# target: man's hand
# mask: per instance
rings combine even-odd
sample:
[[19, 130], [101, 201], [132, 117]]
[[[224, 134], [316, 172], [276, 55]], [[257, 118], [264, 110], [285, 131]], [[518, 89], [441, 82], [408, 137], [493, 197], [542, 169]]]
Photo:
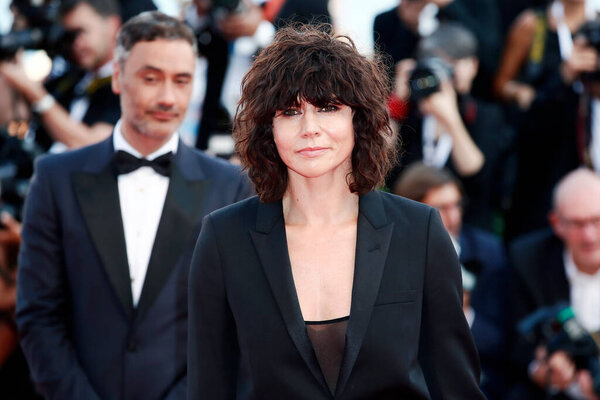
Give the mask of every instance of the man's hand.
[[18, 61], [14, 62], [0, 62], [0, 74], [4, 79], [8, 85], [25, 97], [25, 99], [31, 103], [38, 101], [47, 93], [40, 83], [32, 81], [26, 74], [24, 69], [20, 63]]
[[438, 121], [447, 126], [450, 131], [450, 127], [456, 124], [462, 124], [458, 106], [456, 93], [450, 81], [443, 81], [440, 86], [440, 90], [424, 99], [419, 104], [419, 108], [423, 115], [433, 115]]
[[405, 59], [398, 62], [395, 67], [394, 86], [394, 94], [400, 99], [404, 101], [408, 101], [410, 94], [410, 88], [409, 83], [410, 75], [414, 69], [417, 63], [414, 59]]
[[598, 400], [598, 395], [594, 392], [592, 375], [586, 370], [577, 370], [574, 361], [563, 351], [557, 351], [548, 356], [547, 350], [544, 346], [540, 346], [536, 350], [535, 358], [530, 369], [530, 376], [532, 381], [541, 388], [548, 389], [553, 389], [561, 391], [565, 391], [574, 386], [578, 386], [578, 392], [582, 394], [586, 400]]
[[572, 53], [568, 60], [564, 61], [561, 66], [561, 73], [565, 82], [569, 84], [578, 79], [581, 74], [587, 72], [594, 72], [598, 70], [598, 52], [592, 47], [587, 44], [584, 38], [578, 37], [574, 42]]

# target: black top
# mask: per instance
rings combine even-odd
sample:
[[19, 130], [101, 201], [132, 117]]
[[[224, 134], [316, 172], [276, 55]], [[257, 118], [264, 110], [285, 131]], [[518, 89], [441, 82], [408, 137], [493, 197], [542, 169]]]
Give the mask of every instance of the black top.
[[334, 395], [338, 378], [346, 340], [346, 332], [349, 316], [323, 321], [305, 321], [307, 332], [313, 347], [317, 359], [331, 393]]

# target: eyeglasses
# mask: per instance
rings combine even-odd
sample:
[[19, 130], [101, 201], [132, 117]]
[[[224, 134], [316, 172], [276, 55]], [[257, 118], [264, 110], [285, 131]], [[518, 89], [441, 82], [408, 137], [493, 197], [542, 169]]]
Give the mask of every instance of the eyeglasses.
[[576, 218], [568, 219], [570, 218], [559, 217], [560, 223], [564, 225], [567, 229], [578, 230], [582, 230], [588, 226], [600, 230], [600, 215], [591, 217], [579, 219], [580, 218]]
[[441, 204], [437, 205], [432, 205], [441, 212], [447, 212], [454, 209], [458, 209], [461, 211], [463, 210], [465, 205], [464, 201], [460, 200], [459, 201], [448, 203]]

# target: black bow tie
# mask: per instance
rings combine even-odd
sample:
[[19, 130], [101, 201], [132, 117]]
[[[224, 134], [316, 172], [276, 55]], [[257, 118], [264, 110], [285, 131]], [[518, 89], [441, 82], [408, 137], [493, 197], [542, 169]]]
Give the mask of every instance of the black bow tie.
[[113, 159], [117, 174], [117, 175], [130, 173], [144, 166], [148, 166], [154, 169], [159, 174], [168, 177], [170, 173], [173, 153], [169, 152], [151, 161], [146, 159], [140, 159], [129, 153], [121, 150], [120, 150], [115, 153]]

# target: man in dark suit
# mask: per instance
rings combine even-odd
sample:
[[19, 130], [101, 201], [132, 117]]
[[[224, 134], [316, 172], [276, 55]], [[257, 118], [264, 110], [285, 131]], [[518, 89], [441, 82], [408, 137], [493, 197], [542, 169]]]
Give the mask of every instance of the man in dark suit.
[[491, 233], [468, 225], [463, 224], [463, 206], [465, 202], [462, 187], [457, 179], [446, 169], [439, 170], [421, 163], [414, 163], [405, 170], [394, 189], [394, 193], [429, 205], [438, 209], [444, 225], [454, 244], [463, 268], [463, 310], [468, 322], [481, 359], [482, 377], [482, 388], [488, 399], [503, 399], [505, 386], [503, 366], [505, 362], [506, 347], [504, 326], [506, 322], [505, 312], [506, 306], [505, 286], [507, 275], [506, 255], [501, 241]]
[[[553, 306], [560, 302], [570, 303], [578, 322], [591, 333], [600, 331], [600, 316], [598, 312], [600, 305], [600, 205], [600, 176], [590, 170], [578, 169], [565, 176], [554, 189], [553, 210], [549, 217], [552, 230], [540, 230], [524, 236], [514, 241], [510, 249], [510, 263], [513, 270], [511, 282], [513, 286], [511, 291], [513, 328], [521, 320], [542, 307]], [[535, 353], [529, 342], [520, 337], [515, 340], [515, 361], [521, 366], [522, 378], [536, 384], [519, 386], [520, 394], [514, 398], [538, 399], [551, 398], [553, 394], [561, 396], [574, 390], [580, 390], [589, 395], [590, 389], [585, 369], [576, 373], [573, 361], [563, 352], [548, 354], [541, 346]], [[527, 369], [529, 380], [525, 377]]]
[[47, 399], [182, 399], [186, 398], [187, 304], [187, 285], [190, 260], [203, 215], [249, 195], [249, 184], [237, 168], [191, 149], [180, 141], [176, 132], [185, 114], [191, 94], [195, 62], [195, 43], [193, 33], [183, 23], [158, 12], [146, 12], [130, 20], [119, 33], [112, 88], [120, 95], [122, 116], [110, 138], [98, 144], [65, 154], [43, 158], [38, 163], [25, 209], [18, 281], [17, 322], [23, 348], [31, 367], [33, 379]]

